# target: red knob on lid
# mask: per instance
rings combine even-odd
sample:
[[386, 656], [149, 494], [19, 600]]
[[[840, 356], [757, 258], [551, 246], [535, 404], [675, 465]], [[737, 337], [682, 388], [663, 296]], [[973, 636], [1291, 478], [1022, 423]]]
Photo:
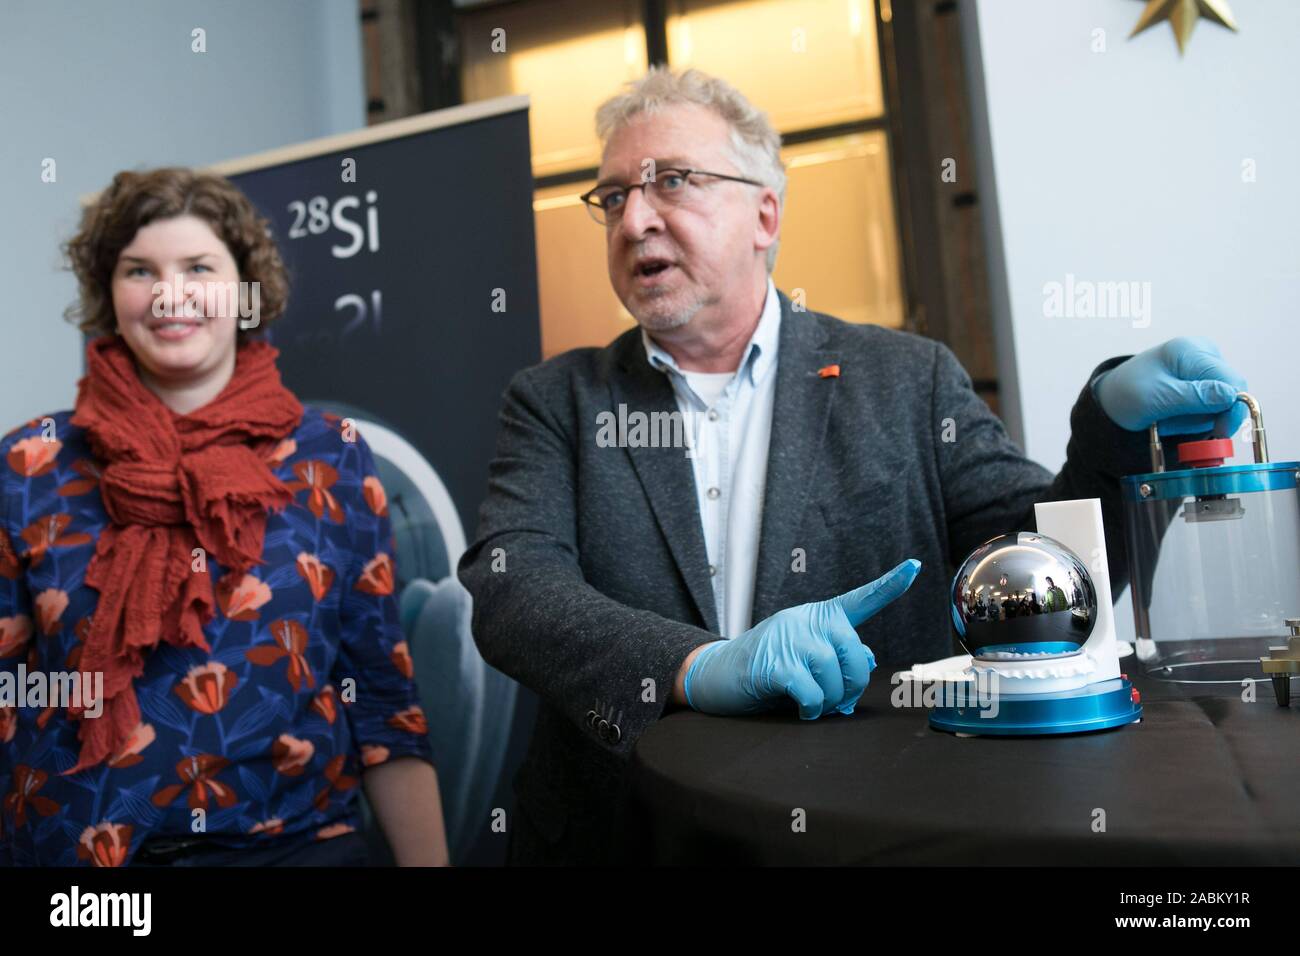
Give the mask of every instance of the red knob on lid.
[[1218, 438], [1206, 440], [1184, 442], [1178, 446], [1178, 457], [1180, 464], [1192, 467], [1213, 467], [1222, 465], [1225, 459], [1232, 457], [1234, 451], [1232, 438]]

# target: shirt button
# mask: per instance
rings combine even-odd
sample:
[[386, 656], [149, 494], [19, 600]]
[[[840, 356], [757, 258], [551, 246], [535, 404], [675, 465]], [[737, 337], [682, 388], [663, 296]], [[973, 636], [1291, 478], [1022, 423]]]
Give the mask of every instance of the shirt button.
[[716, 575], [717, 571], [716, 566], [710, 564], [708, 567], [708, 572], [711, 577]]
[[712, 500], [717, 500], [720, 496], [720, 490], [717, 486], [708, 488], [706, 493], [707, 497]]
[[710, 421], [715, 421], [719, 419], [719, 414], [716, 409], [711, 409], [708, 410], [707, 416]]

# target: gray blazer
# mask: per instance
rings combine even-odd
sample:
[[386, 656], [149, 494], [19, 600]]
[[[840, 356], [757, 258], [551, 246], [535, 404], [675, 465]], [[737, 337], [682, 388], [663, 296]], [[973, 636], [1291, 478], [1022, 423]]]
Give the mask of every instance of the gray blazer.
[[[473, 596], [473, 634], [484, 659], [539, 694], [542, 703], [531, 744], [515, 783], [520, 812], [510, 824], [515, 862], [602, 862], [615, 841], [624, 768], [640, 734], [665, 711], [678, 669], [689, 652], [719, 633], [691, 464], [680, 447], [599, 447], [600, 412], [676, 412], [669, 379], [648, 364], [637, 328], [603, 348], [578, 348], [514, 375], [504, 396], [496, 454], [476, 540], [459, 563], [459, 577]], [[1034, 528], [1034, 502], [1089, 497], [1102, 498], [1113, 594], [1128, 581], [1117, 476], [1149, 470], [1145, 434], [1122, 430], [1100, 409], [1087, 382], [1124, 359], [1113, 358], [1092, 372], [1073, 408], [1066, 464], [1056, 477], [1022, 456], [947, 347], [920, 336], [798, 311], [782, 293], [776, 389], [752, 618], [756, 623], [783, 608], [836, 595], [874, 579], [910, 556], [923, 565], [910, 591], [858, 629], [883, 668], [955, 654], [948, 607], [951, 575], [970, 550], [996, 534]], [[837, 363], [840, 375], [822, 377], [817, 370]]]

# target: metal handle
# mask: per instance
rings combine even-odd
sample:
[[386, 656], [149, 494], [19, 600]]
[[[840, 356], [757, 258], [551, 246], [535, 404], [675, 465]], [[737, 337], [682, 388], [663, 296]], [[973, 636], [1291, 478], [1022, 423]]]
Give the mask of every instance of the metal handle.
[[1245, 392], [1239, 392], [1236, 400], [1245, 402], [1249, 410], [1252, 424], [1254, 456], [1256, 463], [1265, 463], [1269, 461], [1266, 443], [1265, 432], [1260, 404], [1254, 396]]
[[[1255, 462], [1260, 464], [1269, 462], [1261, 408], [1257, 399], [1249, 393], [1242, 391], [1237, 394], [1235, 401], [1244, 402], [1248, 407], [1252, 424], [1253, 439], [1252, 443]], [[1165, 469], [1164, 452], [1158, 434], [1158, 423], [1152, 423], [1149, 427], [1149, 435], [1152, 469], [1153, 473], [1163, 473]]]

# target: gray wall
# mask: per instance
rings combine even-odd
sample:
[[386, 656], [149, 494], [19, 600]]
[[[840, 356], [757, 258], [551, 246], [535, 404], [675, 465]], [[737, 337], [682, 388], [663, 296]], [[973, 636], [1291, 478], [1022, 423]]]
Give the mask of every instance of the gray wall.
[[[1300, 291], [1300, 181], [1292, 167], [1300, 149], [1296, 105], [1300, 98], [1300, 3], [1232, 0], [1238, 34], [1201, 19], [1181, 60], [1167, 22], [1127, 40], [1144, 6], [1134, 0], [970, 0], [962, 5], [968, 52], [978, 51], [973, 87], [988, 121], [981, 132], [986, 211], [1000, 241], [993, 289], [1003, 372], [1012, 388], [1006, 397], [1029, 456], [1054, 469], [1064, 461], [1069, 409], [1094, 364], [1109, 356], [1135, 353], [1180, 334], [1214, 338], [1230, 362], [1242, 372], [1263, 406], [1273, 458], [1300, 458], [1300, 381], [1296, 361]], [[1045, 316], [1046, 284], [1084, 281], [1150, 283], [1150, 314], [1091, 318]], [[1094, 31], [1104, 29], [1106, 52], [1093, 52]], [[1243, 182], [1243, 161], [1254, 160], [1256, 181]]]
[[[356, 0], [64, 0], [6, 0], [0, 7], [0, 288], [7, 290], [0, 318], [0, 433], [34, 416], [72, 406], [82, 362], [79, 333], [60, 314], [76, 297], [75, 281], [61, 266], [60, 244], [76, 230], [79, 197], [103, 188], [117, 170], [165, 165], [202, 165], [365, 126], [365, 106], [360, 27]], [[57, 182], [42, 183], [42, 161], [48, 157], [57, 161]], [[206, 30], [206, 53], [191, 52], [191, 30]]]

